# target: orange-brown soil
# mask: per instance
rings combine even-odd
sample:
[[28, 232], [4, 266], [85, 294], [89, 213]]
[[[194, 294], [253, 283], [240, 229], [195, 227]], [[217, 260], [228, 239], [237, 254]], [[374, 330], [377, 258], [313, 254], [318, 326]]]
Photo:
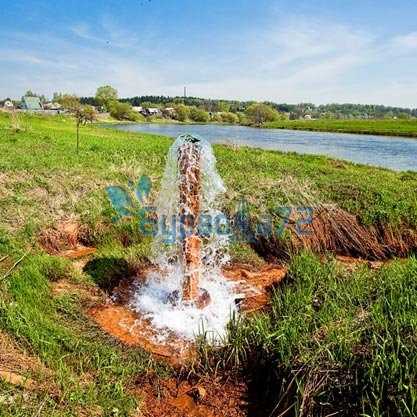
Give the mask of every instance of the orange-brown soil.
[[77, 259], [82, 258], [88, 256], [92, 254], [97, 250], [93, 247], [89, 247], [81, 245], [76, 245], [74, 248], [65, 250], [59, 253], [59, 255], [64, 257], [68, 259]]
[[287, 271], [285, 267], [278, 265], [267, 265], [258, 270], [244, 265], [235, 265], [228, 268], [223, 271], [226, 278], [237, 282], [238, 291], [240, 295], [238, 299], [240, 310], [247, 313], [256, 311], [268, 307], [270, 293], [284, 278]]
[[163, 358], [173, 365], [177, 365], [183, 361], [190, 357], [192, 344], [186, 341], [173, 337], [166, 340], [158, 340], [158, 332], [152, 327], [148, 321], [124, 305], [119, 305], [111, 303], [107, 303], [91, 308], [88, 313], [104, 331], [124, 343], [130, 346], [139, 346], [158, 357]]
[[274, 236], [270, 237], [260, 237], [254, 244], [256, 251], [264, 257], [270, 259], [282, 259], [307, 248], [316, 253], [332, 252], [339, 255], [358, 257], [371, 260], [386, 260], [395, 257], [403, 257], [417, 250], [417, 232], [409, 227], [403, 226], [394, 227], [390, 225], [381, 225], [369, 227], [362, 224], [356, 216], [338, 207], [320, 205], [313, 208], [311, 223], [303, 225], [301, 229], [304, 233], [300, 233], [299, 227], [300, 223], [295, 214], [289, 220], [287, 231], [290, 235], [290, 239], [279, 239]]
[[238, 417], [246, 415], [247, 402], [246, 401], [246, 384], [232, 381], [231, 380], [223, 381], [219, 379], [201, 379], [193, 385], [190, 381], [182, 380], [177, 380], [173, 378], [162, 380], [154, 375], [148, 375], [141, 378], [136, 381], [137, 391], [143, 399], [143, 408], [141, 414], [146, 417]]
[[[134, 280], [130, 279], [123, 280], [113, 292], [113, 300], [93, 306], [88, 313], [104, 331], [126, 344], [133, 346], [139, 346], [155, 355], [163, 358], [172, 364], [178, 365], [194, 357], [195, 351], [193, 342], [180, 339], [174, 334], [167, 338], [158, 338], [158, 331], [152, 327], [148, 320], [127, 307], [132, 292], [137, 284], [143, 280], [143, 273], [142, 277], [138, 277]], [[286, 269], [281, 266], [269, 265], [257, 271], [249, 267], [242, 265], [227, 268], [224, 272], [225, 277], [237, 283], [237, 302], [242, 312], [249, 313], [267, 307], [269, 300], [269, 294], [272, 288], [280, 283], [286, 274]]]
[[[152, 373], [142, 376], [135, 381], [134, 389], [142, 400], [140, 416], [153, 417], [238, 417], [246, 415], [254, 402], [248, 400], [248, 381], [216, 378], [198, 379], [180, 374], [178, 378], [162, 379]], [[195, 346], [190, 342], [178, 339], [174, 334], [171, 338], [158, 338], [158, 333], [143, 316], [127, 308], [133, 290], [142, 282], [147, 271], [141, 271], [140, 275], [134, 278], [126, 276], [113, 291], [111, 298], [98, 288], [83, 284], [77, 284], [63, 280], [53, 284], [53, 293], [58, 294], [65, 292], [77, 292], [83, 300], [88, 314], [104, 331], [126, 345], [140, 347], [180, 369], [183, 364], [195, 356]], [[268, 307], [271, 291], [285, 279], [287, 270], [284, 266], [270, 264], [257, 269], [247, 265], [233, 265], [223, 269], [224, 277], [236, 283], [237, 301], [241, 312], [248, 314]], [[94, 252], [91, 248], [76, 246], [59, 252], [61, 255], [74, 260], [74, 264], [84, 263], [84, 258]], [[364, 264], [372, 268], [379, 268], [384, 263], [337, 255], [337, 261], [346, 268], [352, 269]], [[4, 373], [0, 377], [15, 378], [14, 374]], [[20, 383], [19, 377], [15, 380]]]

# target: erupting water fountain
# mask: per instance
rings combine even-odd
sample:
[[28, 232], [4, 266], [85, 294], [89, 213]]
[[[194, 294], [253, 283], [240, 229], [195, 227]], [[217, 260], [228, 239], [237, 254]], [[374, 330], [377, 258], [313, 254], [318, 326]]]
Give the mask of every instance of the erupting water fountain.
[[184, 270], [184, 279], [182, 287], [182, 297], [184, 302], [190, 302], [195, 303], [198, 307], [202, 307], [210, 301], [207, 291], [199, 288], [199, 284], [201, 272], [201, 239], [198, 235], [198, 225], [201, 202], [201, 170], [200, 166], [201, 158], [201, 154], [200, 139], [188, 135], [178, 149], [178, 160], [180, 212], [180, 218], [184, 226], [189, 232], [189, 236], [183, 236], [182, 243], [182, 262]]
[[214, 232], [214, 223], [224, 218], [218, 208], [218, 198], [225, 190], [223, 183], [216, 170], [214, 157], [210, 144], [201, 138], [189, 135], [180, 135], [170, 149], [160, 192], [157, 201], [158, 233], [154, 241], [155, 263], [158, 267], [148, 273], [144, 284], [138, 285], [131, 302], [130, 307], [147, 319], [158, 332], [160, 338], [175, 335], [188, 339], [203, 331], [211, 334], [214, 339], [221, 336], [231, 315], [236, 311], [234, 288], [235, 284], [224, 278], [221, 269], [228, 260], [227, 252], [228, 234]]
[[238, 310], [246, 313], [260, 309], [268, 303], [270, 289], [285, 277], [285, 268], [275, 265], [265, 265], [257, 270], [243, 265], [229, 265], [228, 248], [230, 234], [228, 221], [219, 209], [221, 196], [226, 190], [216, 168], [216, 163], [210, 144], [201, 138], [189, 135], [181, 135], [175, 141], [169, 151], [160, 190], [153, 213], [147, 220], [157, 220], [158, 225], [153, 243], [153, 266], [139, 272], [135, 278], [126, 276], [113, 291], [112, 303], [93, 307], [89, 313], [103, 329], [127, 344], [140, 345], [155, 354], [166, 357], [173, 361], [181, 361], [192, 352], [192, 340], [199, 334], [204, 334], [207, 340], [218, 343], [226, 331], [227, 324], [232, 316], [236, 315]]

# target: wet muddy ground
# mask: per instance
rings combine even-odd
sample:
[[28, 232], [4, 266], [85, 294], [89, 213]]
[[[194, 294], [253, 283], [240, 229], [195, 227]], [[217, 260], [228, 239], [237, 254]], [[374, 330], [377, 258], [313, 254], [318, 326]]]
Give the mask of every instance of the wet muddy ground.
[[[158, 338], [158, 330], [154, 329], [148, 320], [129, 308], [129, 304], [132, 294], [144, 278], [145, 270], [143, 275], [122, 280], [105, 302], [91, 308], [88, 313], [102, 329], [119, 340], [131, 346], [139, 346], [155, 355], [163, 358], [172, 364], [181, 364], [193, 358], [195, 353], [194, 344], [187, 340], [181, 339], [173, 334], [167, 338]], [[279, 284], [285, 276], [286, 272], [285, 266], [269, 265], [259, 270], [250, 269], [249, 267], [237, 265], [224, 270], [224, 277], [236, 283], [237, 303], [242, 313], [249, 313], [268, 307], [269, 295], [275, 286]]]
[[[179, 339], [173, 335], [169, 338], [158, 338], [158, 331], [152, 328], [149, 322], [127, 306], [133, 291], [143, 282], [146, 270], [134, 276], [123, 278], [113, 287], [106, 290], [65, 281], [54, 283], [53, 292], [58, 295], [67, 292], [75, 292], [81, 295], [86, 314], [105, 332], [123, 344], [140, 347], [151, 353], [157, 359], [165, 361], [175, 368], [174, 377], [162, 379], [152, 374], [147, 374], [134, 381], [134, 388], [142, 402], [140, 416], [172, 416], [217, 417], [224, 416], [237, 417], [250, 415], [265, 416], [257, 396], [253, 399], [254, 383], [250, 377], [232, 377], [219, 373], [215, 375], [197, 377], [193, 372], [183, 373], [197, 353], [193, 342]], [[238, 295], [236, 301], [242, 314], [250, 314], [268, 307], [271, 294], [275, 288], [285, 281], [286, 266], [269, 264], [257, 269], [251, 266], [234, 264], [224, 269], [223, 274], [227, 279], [236, 283]], [[72, 260], [74, 265], [82, 271], [95, 248], [77, 246], [70, 250], [63, 251], [59, 254]], [[347, 269], [353, 269], [365, 264], [372, 268], [380, 268], [383, 262], [375, 262], [344, 256], [337, 256], [337, 261]]]

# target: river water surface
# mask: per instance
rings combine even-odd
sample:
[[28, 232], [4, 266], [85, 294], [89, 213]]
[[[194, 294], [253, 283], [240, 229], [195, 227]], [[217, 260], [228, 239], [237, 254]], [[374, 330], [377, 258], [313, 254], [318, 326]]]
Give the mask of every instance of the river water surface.
[[232, 144], [286, 152], [296, 152], [302, 154], [310, 154], [323, 155], [339, 159], [397, 170], [406, 170], [417, 171], [417, 139], [385, 136], [336, 133], [299, 131], [291, 130], [253, 128], [241, 126], [218, 125], [214, 124], [202, 125], [170, 124], [142, 123], [138, 124], [116, 124], [109, 127], [125, 131], [143, 132], [175, 137], [183, 133], [198, 134], [213, 143]]

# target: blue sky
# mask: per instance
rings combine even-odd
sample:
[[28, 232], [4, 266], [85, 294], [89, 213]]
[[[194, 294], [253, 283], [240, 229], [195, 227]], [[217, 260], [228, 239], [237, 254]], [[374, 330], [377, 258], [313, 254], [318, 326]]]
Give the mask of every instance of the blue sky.
[[18, 98], [28, 89], [51, 96], [54, 90], [92, 96], [99, 85], [110, 84], [118, 88], [120, 96], [129, 96], [150, 94], [181, 95], [185, 84], [190, 95], [215, 98], [269, 100], [280, 102], [312, 102], [316, 103], [341, 102], [370, 103], [417, 107], [417, 2], [413, 0], [346, 1], [304, 0], [295, 1], [145, 0], [15, 0], [2, 3], [0, 34], [0, 97]]

